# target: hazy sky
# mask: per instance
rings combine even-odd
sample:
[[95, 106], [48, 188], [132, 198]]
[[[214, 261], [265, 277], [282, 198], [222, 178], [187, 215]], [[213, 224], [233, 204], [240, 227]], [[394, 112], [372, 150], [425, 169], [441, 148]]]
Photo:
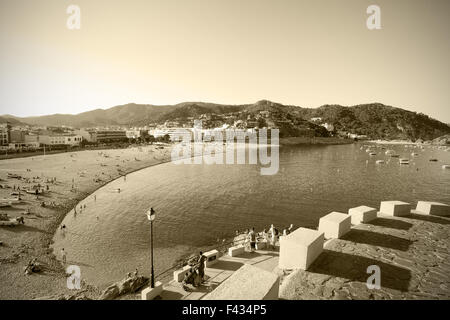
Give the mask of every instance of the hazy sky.
[[[172, 104], [187, 101], [202, 101], [233, 104], [250, 103], [263, 99], [306, 107], [314, 107], [333, 103], [345, 105], [378, 102], [428, 114], [442, 121], [450, 122], [450, 0], [424, 0], [318, 0], [154, 0], [0, 0], [0, 112], [22, 116], [56, 113], [77, 113], [97, 108], [106, 108], [125, 103]], [[381, 7], [381, 30], [368, 30], [366, 9], [371, 3]], [[65, 11], [71, 3], [81, 8], [81, 30], [70, 30], [65, 26], [69, 15]]]

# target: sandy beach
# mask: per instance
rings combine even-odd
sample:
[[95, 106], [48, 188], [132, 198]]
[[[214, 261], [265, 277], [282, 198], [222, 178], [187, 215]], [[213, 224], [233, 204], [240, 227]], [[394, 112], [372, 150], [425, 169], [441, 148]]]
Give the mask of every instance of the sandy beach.
[[383, 145], [421, 145], [424, 143], [418, 143], [410, 141], [404, 140], [369, 140], [365, 142], [372, 143]]
[[[6, 213], [11, 218], [24, 217], [25, 224], [13, 227], [0, 226], [0, 263], [1, 267], [0, 280], [0, 299], [32, 299], [44, 297], [53, 297], [63, 294], [70, 295], [75, 293], [67, 288], [65, 272], [59, 261], [59, 253], [54, 254], [50, 248], [53, 235], [66, 214], [80, 201], [97, 189], [125, 174], [170, 160], [170, 146], [160, 147], [154, 145], [110, 150], [96, 150], [62, 153], [50, 155], [2, 160], [0, 162], [0, 198], [4, 201], [18, 197], [11, 194], [21, 187], [21, 201], [12, 203], [11, 207], [2, 207], [0, 213]], [[23, 268], [34, 258], [43, 266], [42, 272], [26, 275]], [[94, 298], [99, 294], [98, 289], [82, 282], [82, 291], [85, 296]], [[23, 192], [39, 184], [45, 191], [48, 185], [49, 190], [38, 196]], [[8, 173], [18, 175], [20, 179], [8, 177]], [[70, 264], [69, 253], [67, 259]]]

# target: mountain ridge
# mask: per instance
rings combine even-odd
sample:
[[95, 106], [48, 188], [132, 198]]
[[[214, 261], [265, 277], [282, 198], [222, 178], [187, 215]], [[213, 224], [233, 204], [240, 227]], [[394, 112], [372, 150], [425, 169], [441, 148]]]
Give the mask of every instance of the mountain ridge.
[[261, 100], [251, 104], [223, 104], [204, 102], [184, 102], [173, 105], [160, 105], [129, 103], [105, 109], [99, 108], [77, 114], [58, 114], [29, 117], [17, 117], [9, 115], [0, 116], [0, 121], [5, 118], [20, 123], [35, 125], [85, 127], [108, 126], [114, 125], [125, 126], [142, 126], [152, 123], [159, 123], [169, 120], [193, 118], [198, 117], [202, 114], [225, 114], [240, 112], [255, 117], [262, 111], [267, 111], [278, 114], [281, 118], [299, 122], [313, 118], [322, 118], [322, 122], [332, 123], [337, 131], [345, 131], [358, 134], [366, 135], [372, 138], [411, 139], [423, 139], [430, 140], [450, 133], [450, 128], [448, 124], [443, 123], [424, 114], [406, 110], [377, 102], [350, 106], [344, 106], [336, 104], [328, 104], [315, 108], [305, 108], [293, 105], [285, 105], [267, 100]]

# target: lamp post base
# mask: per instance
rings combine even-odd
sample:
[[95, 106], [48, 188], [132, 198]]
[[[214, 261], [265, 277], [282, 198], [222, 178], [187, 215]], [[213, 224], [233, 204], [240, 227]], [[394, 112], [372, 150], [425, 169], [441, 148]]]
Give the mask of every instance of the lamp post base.
[[143, 290], [142, 289], [141, 296], [142, 300], [153, 300], [153, 299], [161, 294], [163, 290], [163, 285], [160, 281], [156, 282], [154, 288], [148, 287]]

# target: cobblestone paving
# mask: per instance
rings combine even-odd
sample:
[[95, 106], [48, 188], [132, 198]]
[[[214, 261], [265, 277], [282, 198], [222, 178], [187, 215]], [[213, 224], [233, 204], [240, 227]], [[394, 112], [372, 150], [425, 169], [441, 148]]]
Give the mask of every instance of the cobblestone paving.
[[[325, 246], [324, 251], [307, 271], [299, 270], [293, 272], [283, 279], [280, 289], [280, 299], [445, 299], [450, 299], [450, 218], [421, 215], [414, 213], [407, 217], [390, 217], [379, 215], [377, 219], [367, 224], [362, 224], [354, 228], [343, 238], [329, 241]], [[367, 268], [370, 264], [380, 266], [381, 276], [381, 289], [368, 289], [366, 282], [372, 273], [367, 273]]]

